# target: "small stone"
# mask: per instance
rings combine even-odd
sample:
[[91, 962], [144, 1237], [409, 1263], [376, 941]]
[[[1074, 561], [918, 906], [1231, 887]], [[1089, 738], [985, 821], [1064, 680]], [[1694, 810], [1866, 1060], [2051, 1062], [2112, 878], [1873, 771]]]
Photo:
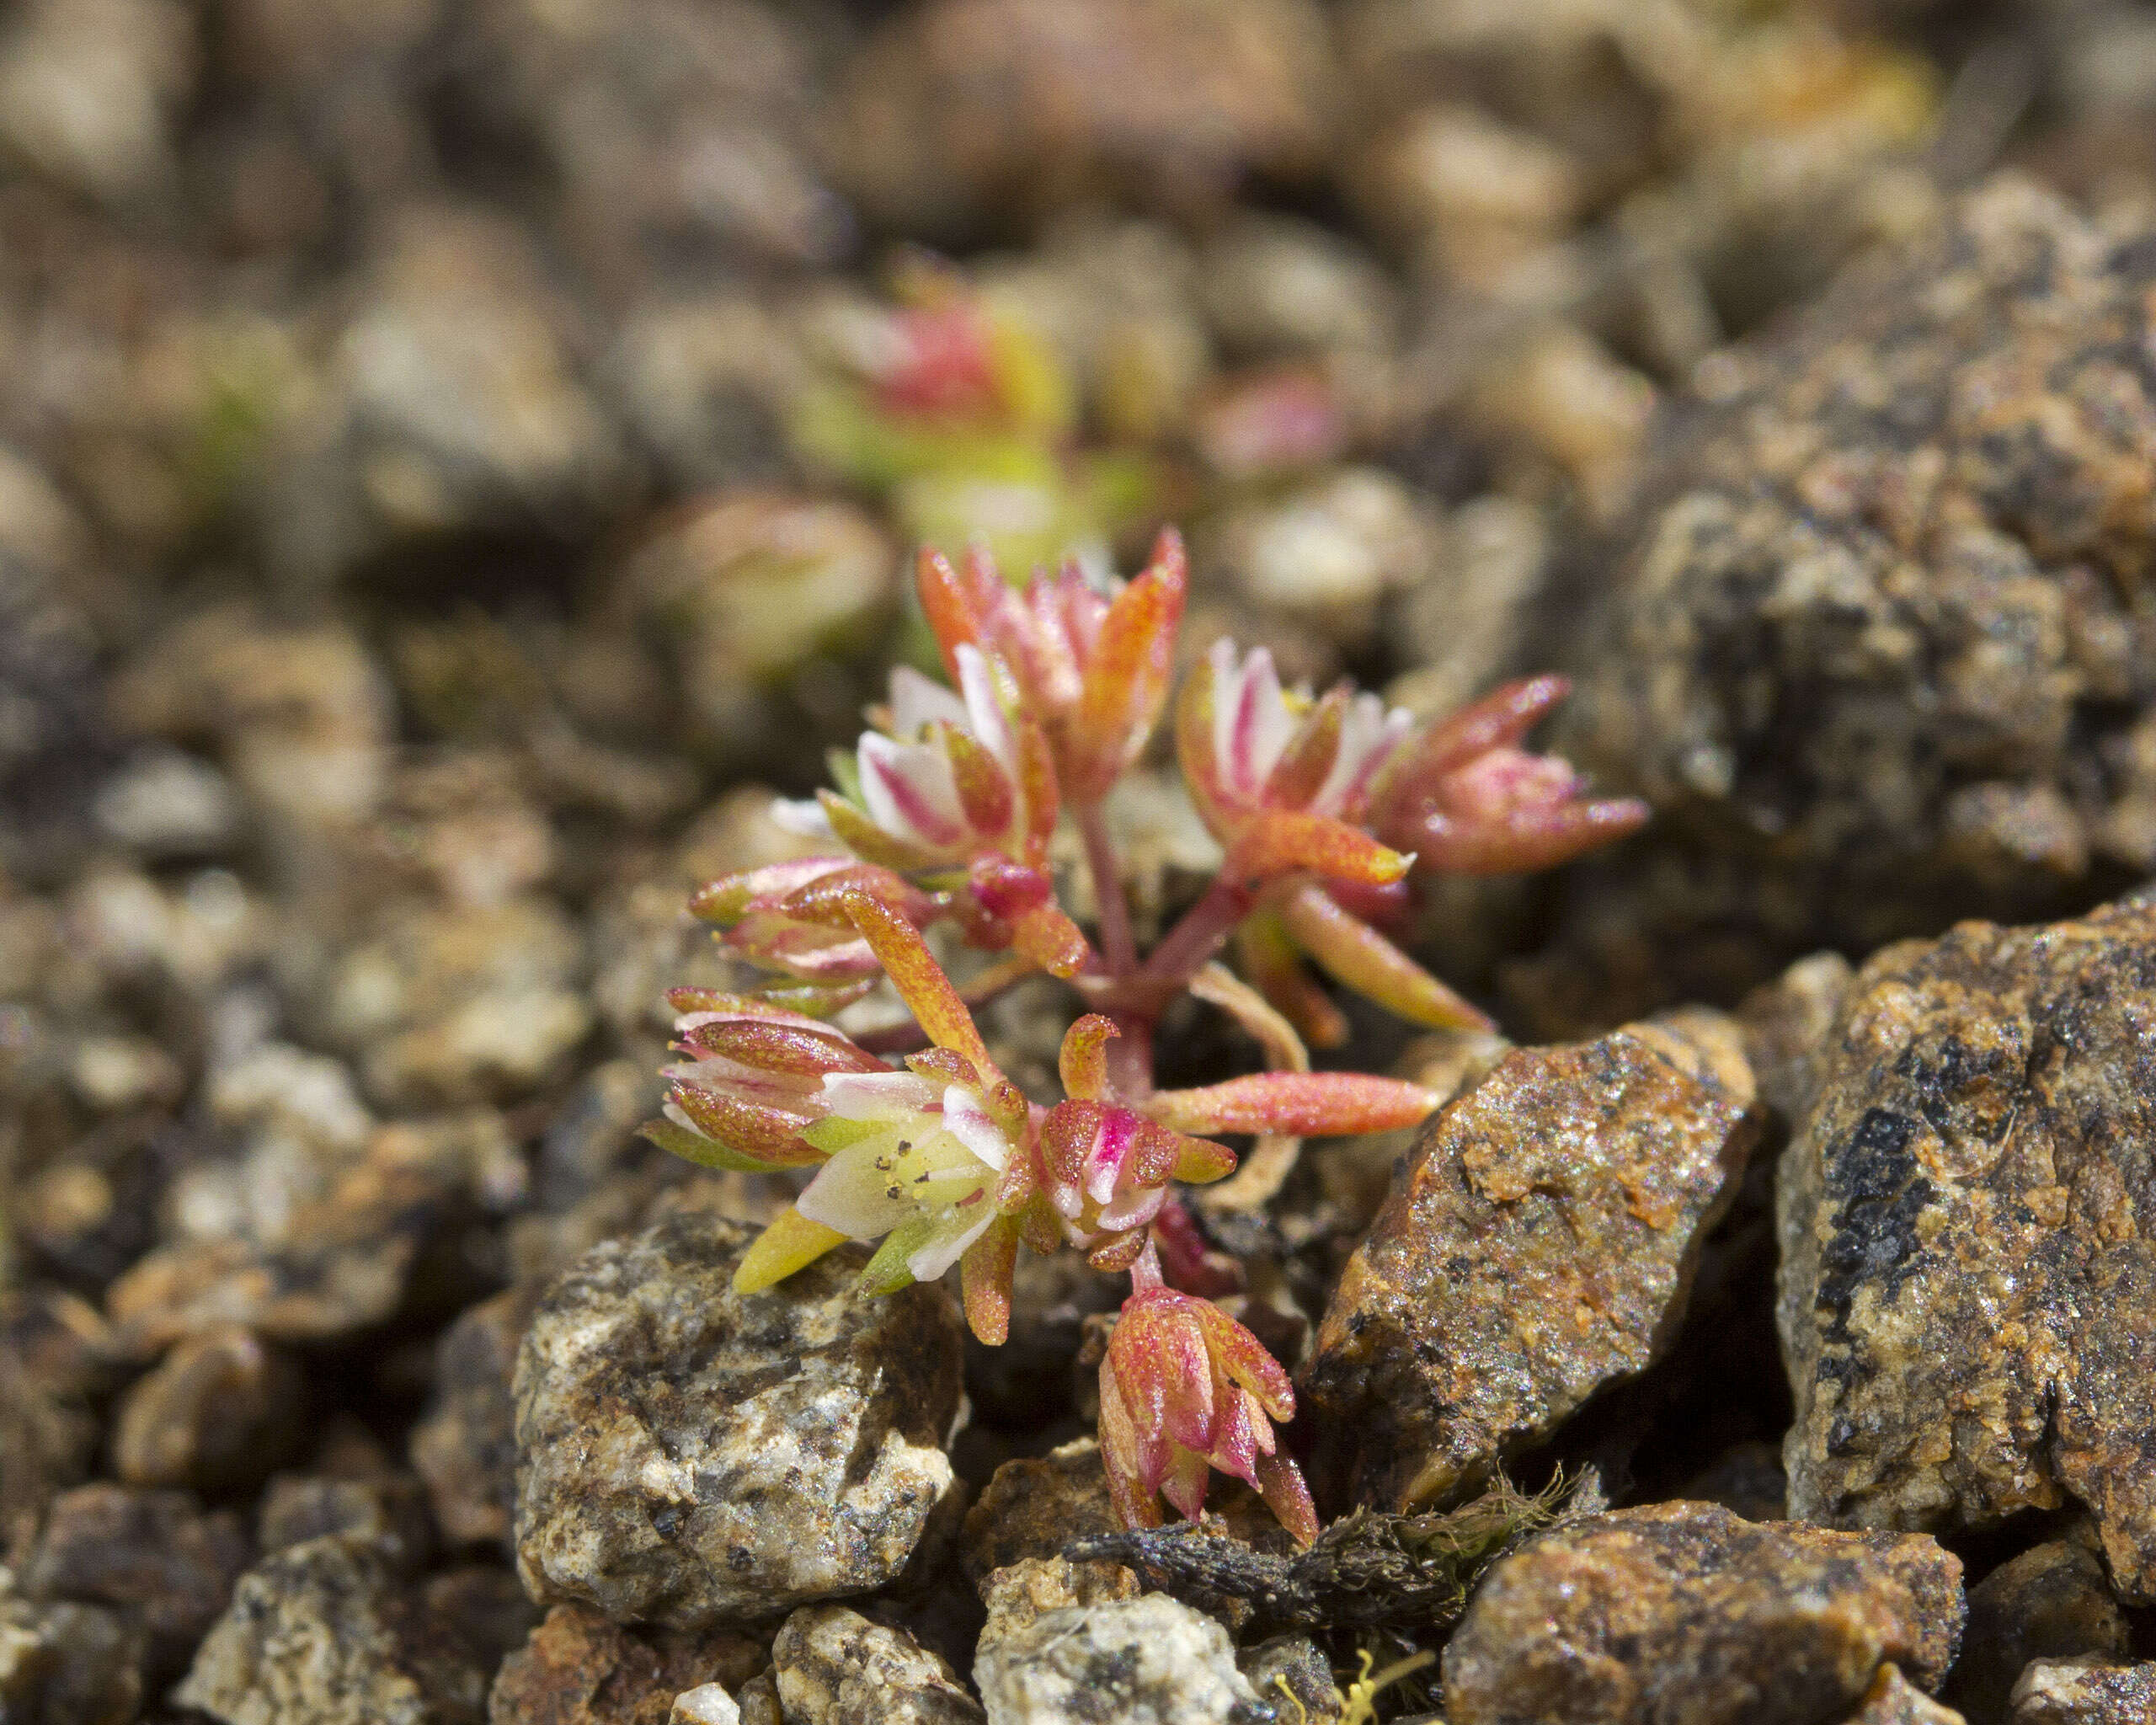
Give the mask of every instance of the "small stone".
[[1513, 664], [1533, 603], [1541, 594], [1550, 561], [1551, 533], [1543, 510], [1517, 499], [1492, 494], [1474, 499], [1452, 513], [1424, 579], [1402, 590], [1393, 609], [1401, 630], [1395, 640], [1412, 667], [1388, 687], [1388, 699], [1427, 720], [1437, 720], [1470, 703], [1496, 685]]
[[1241, 1652], [1237, 1662], [1262, 1701], [1273, 1708], [1275, 1725], [1329, 1725], [1342, 1717], [1343, 1707], [1328, 1658], [1307, 1635], [1281, 1635]]
[[487, 1678], [459, 1637], [403, 1590], [392, 1562], [374, 1543], [362, 1537], [334, 1534], [270, 1555], [240, 1579], [231, 1609], [211, 1632], [172, 1700], [231, 1725], [477, 1725], [483, 1719]]
[[678, 1213], [631, 1240], [606, 1243], [578, 1261], [546, 1293], [521, 1344], [515, 1379], [518, 1451], [516, 1534], [519, 1568], [535, 1599], [589, 1602], [614, 1618], [691, 1628], [882, 1586], [898, 1575], [956, 1480], [943, 1450], [959, 1409], [962, 1329], [954, 1305], [940, 1286], [918, 1284], [872, 1300], [854, 1289], [865, 1253], [843, 1247], [763, 1294], [736, 1295], [730, 1279], [756, 1231], [713, 1215]]
[[1001, 1465], [966, 1514], [961, 1535], [959, 1561], [967, 1577], [979, 1586], [995, 1572], [1027, 1559], [1059, 1559], [1064, 1546], [1075, 1539], [1121, 1531], [1111, 1503], [1097, 1441], [1085, 1437], [1059, 1446], [1045, 1456], [1014, 1459]]
[[0, 1717], [37, 1725], [132, 1725], [143, 1699], [142, 1632], [119, 1613], [89, 1605], [67, 1603], [38, 1604], [0, 1595]]
[[741, 1725], [787, 1725], [777, 1695], [775, 1674], [766, 1670], [751, 1680], [739, 1690], [738, 1703]]
[[243, 1328], [227, 1326], [182, 1340], [157, 1367], [132, 1386], [119, 1409], [113, 1442], [115, 1469], [125, 1482], [141, 1487], [185, 1486], [211, 1493], [254, 1485], [288, 1458], [300, 1439], [304, 1387], [299, 1368], [291, 1357]]
[[1808, 1109], [1816, 1093], [1820, 1063], [1833, 1023], [1854, 974], [1846, 958], [1829, 951], [1797, 960], [1774, 981], [1762, 985], [1746, 996], [1735, 1014], [1744, 1033], [1747, 1055], [1758, 1081], [1761, 1100], [1769, 1113], [1792, 1130]]
[[1110, 1719], [1120, 1725], [1256, 1725], [1269, 1713], [1235, 1663], [1227, 1633], [1219, 1622], [1163, 1594], [1147, 1594], [1132, 1600], [1049, 1612], [1026, 1629], [987, 1649], [976, 1664], [975, 1675], [990, 1725], [1084, 1725]]
[[1352, 467], [1333, 472], [1278, 499], [1234, 509], [1196, 552], [1201, 567], [1225, 569], [1251, 604], [1308, 622], [1331, 638], [1348, 642], [1366, 635], [1376, 622], [1380, 601], [1388, 594], [1422, 579], [1437, 554], [1438, 528], [1402, 482], [1374, 468]]
[[981, 1578], [978, 1589], [987, 1616], [977, 1637], [976, 1653], [1027, 1627], [1048, 1613], [1073, 1607], [1083, 1607], [1135, 1598], [1142, 1589], [1137, 1574], [1123, 1566], [1102, 1561], [1076, 1561], [1059, 1556], [1024, 1557], [994, 1570]]
[[709, 1682], [675, 1696], [667, 1718], [667, 1725], [742, 1725], [740, 1707], [723, 1685]]
[[2147, 1175], [2140, 1146], [2156, 1130], [2139, 999], [2156, 981], [2156, 904], [2128, 900], [2068, 924], [2015, 930], [1968, 921], [1936, 942], [1903, 943], [1876, 954], [1854, 979], [1822, 1054], [1817, 1098], [1780, 1166], [1780, 1328], [1796, 1407], [1785, 1445], [1792, 1514], [1842, 1525], [1972, 1528], [2075, 1498], [2090, 1509], [2114, 1583], [2129, 1602], [2156, 1599], [2156, 1258], [2131, 1219]]
[[1223, 346], [1239, 359], [1262, 359], [1341, 350], [1388, 353], [1396, 341], [1399, 308], [1394, 284], [1373, 259], [1331, 230], [1300, 219], [1246, 213], [1208, 239], [1198, 256], [1194, 280], [1204, 311]]
[[145, 857], [160, 860], [220, 854], [235, 841], [243, 819], [242, 804], [230, 781], [209, 763], [177, 750], [159, 748], [136, 755], [99, 788], [91, 809], [99, 828], [109, 837]]
[[317, 1474], [280, 1474], [270, 1479], [259, 1509], [259, 1540], [265, 1555], [332, 1534], [349, 1535], [372, 1541], [402, 1573], [411, 1573], [424, 1567], [435, 1543], [422, 1487], [414, 1477], [387, 1471], [371, 1477], [336, 1477]]
[[109, 203], [123, 204], [152, 191], [169, 190], [175, 170], [168, 123], [190, 92], [195, 59], [192, 18], [172, 0], [39, 0], [17, 12], [0, 46], [0, 131], [9, 147], [61, 184]]
[[764, 1662], [759, 1644], [728, 1631], [644, 1633], [622, 1627], [582, 1605], [556, 1605], [532, 1631], [527, 1642], [502, 1663], [488, 1704], [493, 1725], [666, 1725], [681, 1692], [706, 1683], [739, 1685]]
[[2037, 1660], [2126, 1658], [2131, 1651], [2132, 1633], [2085, 1528], [2068, 1538], [2044, 1542], [2001, 1565], [1968, 1591], [1968, 1625], [1962, 1652], [1945, 1691], [1945, 1698], [1982, 1724], [2006, 1718], [2013, 1688], [2025, 1668]]
[[516, 1355], [536, 1291], [518, 1287], [467, 1309], [443, 1334], [435, 1348], [434, 1399], [413, 1430], [409, 1448], [413, 1466], [426, 1483], [435, 1520], [451, 1543], [505, 1545], [511, 1534], [515, 1507], [515, 1411], [510, 1387]]
[[83, 1478], [97, 1442], [97, 1428], [74, 1394], [64, 1394], [29, 1362], [12, 1340], [0, 1340], [0, 1541], [8, 1552], [27, 1548], [55, 1496]]
[[1895, 1664], [1882, 1665], [1857, 1711], [1848, 1717], [1844, 1725], [1967, 1725], [1962, 1714], [1936, 1701], [1909, 1683]]
[[179, 1491], [140, 1491], [100, 1482], [62, 1494], [56, 1499], [19, 1578], [23, 1593], [29, 1598], [104, 1605], [135, 1619], [146, 1632], [145, 1670], [153, 1689], [184, 1671], [197, 1644], [227, 1605], [236, 1579], [252, 1559], [249, 1542], [236, 1514], [227, 1509], [205, 1514], [191, 1495]]
[[1443, 1658], [1447, 1717], [1456, 1725], [1538, 1725], [1559, 1717], [1570, 1725], [1821, 1725], [1864, 1695], [1883, 1663], [1892, 1661], [1935, 1686], [1951, 1664], [1961, 1629], [1961, 1563], [1925, 1536], [1831, 1532], [1796, 1523], [1749, 1524], [1716, 1506], [1676, 1502], [1598, 1514], [1563, 1527], [1498, 1562], [1485, 1578]]
[[419, 1588], [422, 1607], [438, 1619], [454, 1626], [483, 1672], [496, 1672], [509, 1655], [523, 1646], [542, 1617], [542, 1610], [531, 1603], [513, 1571], [499, 1564], [474, 1562], [430, 1575]]
[[916, 236], [960, 232], [1007, 206], [1033, 215], [1121, 190], [1154, 207], [1220, 204], [1246, 168], [1292, 174], [1316, 166], [1332, 76], [1324, 17], [1296, 0], [938, 0], [894, 16], [857, 56], [834, 110], [842, 121], [837, 153], [847, 187], [876, 218]]
[[879, 1625], [841, 1605], [815, 1605], [796, 1610], [782, 1628], [771, 1650], [776, 1686], [789, 1725], [979, 1725], [983, 1712], [946, 1663], [900, 1630]]
[[1737, 1444], [1689, 1480], [1677, 1495], [1684, 1498], [1716, 1503], [1752, 1522], [1777, 1521], [1787, 1519], [1787, 1479], [1778, 1446], [1758, 1439]]
[[1545, 1436], [1599, 1388], [1641, 1372], [1668, 1348], [1683, 1315], [1701, 1242], [1732, 1199], [1754, 1136], [1753, 1085], [1733, 1025], [1716, 1014], [1696, 1012], [1630, 1026], [1588, 1044], [1514, 1050], [1432, 1119], [1337, 1289], [1300, 1382], [1320, 1434], [1319, 1488], [1397, 1510], [1423, 1507], [1484, 1477], [1512, 1450]]
[[2037, 1661], [2028, 1667], [2013, 1690], [2010, 1725], [2143, 1725], [2156, 1714], [2156, 1664], [2114, 1664], [2089, 1659], [2069, 1661]]

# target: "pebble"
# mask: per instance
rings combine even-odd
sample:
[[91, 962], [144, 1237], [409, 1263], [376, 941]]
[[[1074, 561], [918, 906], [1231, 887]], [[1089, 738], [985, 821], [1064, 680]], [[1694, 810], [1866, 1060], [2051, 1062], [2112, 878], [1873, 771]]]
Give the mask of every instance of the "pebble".
[[1107, 1718], [1121, 1725], [1255, 1725], [1267, 1716], [1248, 1679], [1237, 1669], [1227, 1633], [1218, 1621], [1161, 1593], [1126, 1600], [1049, 1611], [1027, 1627], [996, 1642], [982, 1654], [974, 1672], [989, 1725], [1087, 1725]]
[[771, 1653], [776, 1687], [788, 1725], [979, 1725], [983, 1710], [946, 1663], [901, 1630], [877, 1624], [841, 1605], [805, 1606], [792, 1614], [780, 1631]]

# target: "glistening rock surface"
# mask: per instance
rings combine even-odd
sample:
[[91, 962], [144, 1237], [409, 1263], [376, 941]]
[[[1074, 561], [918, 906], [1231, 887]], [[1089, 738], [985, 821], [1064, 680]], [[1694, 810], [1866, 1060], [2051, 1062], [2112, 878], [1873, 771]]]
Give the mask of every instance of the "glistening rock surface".
[[1797, 1410], [1785, 1446], [1793, 1515], [1846, 1525], [1971, 1528], [2077, 1498], [2091, 1509], [2114, 1580], [2129, 1599], [2156, 1599], [2156, 1247], [2146, 1231], [2156, 1203], [2156, 1050], [2148, 1036], [2147, 1001], [2156, 985], [2156, 904], [2126, 901], [2076, 921], [2018, 930], [1965, 923], [1936, 943], [1903, 944], [1876, 954], [1854, 980], [1822, 1057], [1818, 1099], [1780, 1167], [1780, 1324]]
[[1320, 1489], [1395, 1509], [1417, 1507], [1485, 1476], [1510, 1449], [1546, 1434], [1603, 1386], [1642, 1371], [1669, 1343], [1683, 1315], [1700, 1242], [1729, 1202], [1753, 1140], [1753, 1082], [1732, 1025], [1713, 1013], [1684, 1013], [1577, 1045], [1515, 1050], [1432, 1120], [1333, 1297], [1301, 1387], [1321, 1435]]
[[763, 1294], [737, 1295], [731, 1277], [756, 1231], [714, 1216], [682, 1213], [629, 1240], [607, 1242], [576, 1261], [542, 1298], [521, 1346], [515, 1380], [518, 1452], [516, 1535], [519, 1569], [535, 1599], [588, 1603], [615, 1620], [696, 1627], [881, 1586], [899, 1574], [955, 1477], [942, 1448], [959, 1408], [962, 1338], [956, 1307], [939, 1285], [914, 1285], [889, 1297], [866, 1298], [854, 1286], [866, 1255], [844, 1248]]
[[1839, 1533], [1791, 1523], [1750, 1524], [1716, 1506], [1676, 1502], [1594, 1515], [1545, 1536], [1491, 1570], [1443, 1658], [1448, 1720], [1464, 1725], [1825, 1725], [1863, 1696], [1882, 1664], [1892, 1661], [1924, 1685], [1936, 1685], [1953, 1658], [1962, 1621], [1959, 1562], [1925, 1536]]
[[1698, 372], [1701, 398], [1667, 413], [1638, 509], [1571, 637], [1577, 690], [1563, 718], [1565, 753], [1615, 788], [1646, 795], [1657, 812], [1648, 837], [1609, 859], [1559, 949], [1593, 957], [1551, 1015], [1705, 996], [1764, 980], [1774, 964], [1822, 944], [1860, 952], [1967, 915], [2016, 918], [2057, 913], [2156, 864], [2156, 630], [2145, 581], [2156, 551], [2156, 407], [2140, 358], [2151, 334], [2156, 237], [2109, 231], [2030, 182], [2006, 177], [1963, 200], [1934, 232], [1860, 261], [1801, 315], [1757, 341], [1720, 352]]

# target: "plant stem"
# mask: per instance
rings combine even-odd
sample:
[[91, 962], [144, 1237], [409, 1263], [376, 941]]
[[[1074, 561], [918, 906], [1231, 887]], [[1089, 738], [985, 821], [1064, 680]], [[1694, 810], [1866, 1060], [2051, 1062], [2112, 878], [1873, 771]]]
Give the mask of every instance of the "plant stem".
[[1119, 862], [1099, 802], [1075, 805], [1071, 813], [1084, 844], [1097, 905], [1101, 948], [1110, 975], [1120, 979], [1135, 973], [1139, 964], [1129, 908], [1122, 884]]
[[1145, 982], [1162, 990], [1180, 991], [1214, 955], [1253, 905], [1254, 896], [1248, 888], [1225, 875], [1216, 878], [1204, 895], [1187, 912], [1155, 949], [1138, 975]]

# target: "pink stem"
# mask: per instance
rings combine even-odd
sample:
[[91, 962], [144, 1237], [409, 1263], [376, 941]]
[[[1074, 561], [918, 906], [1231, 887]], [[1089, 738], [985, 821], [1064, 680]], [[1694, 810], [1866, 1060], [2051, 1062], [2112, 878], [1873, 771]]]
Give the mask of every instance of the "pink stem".
[[1075, 805], [1071, 814], [1083, 841], [1097, 905], [1101, 948], [1110, 975], [1119, 979], [1134, 974], [1139, 964], [1127, 900], [1122, 884], [1118, 860], [1098, 802]]
[[1155, 949], [1138, 975], [1146, 983], [1161, 991], [1180, 991], [1217, 953], [1255, 903], [1254, 895], [1244, 885], [1225, 875], [1219, 877]]

